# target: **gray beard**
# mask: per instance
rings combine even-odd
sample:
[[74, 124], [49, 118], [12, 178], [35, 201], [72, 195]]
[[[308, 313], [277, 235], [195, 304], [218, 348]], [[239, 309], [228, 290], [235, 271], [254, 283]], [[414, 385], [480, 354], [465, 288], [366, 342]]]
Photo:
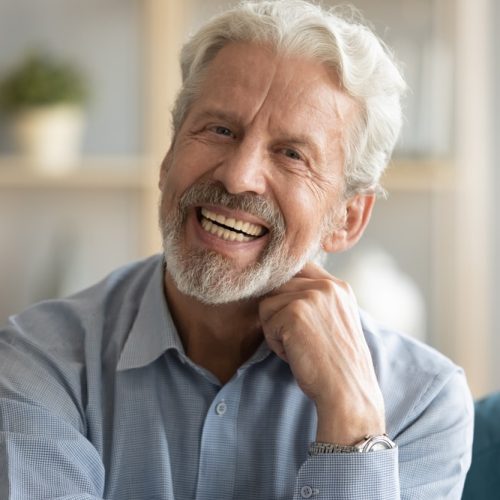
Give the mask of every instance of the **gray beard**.
[[[288, 255], [285, 246], [285, 223], [279, 210], [268, 199], [252, 194], [231, 195], [218, 183], [203, 183], [192, 186], [182, 197], [175, 213], [166, 215], [160, 213], [160, 225], [162, 233], [166, 268], [180, 292], [193, 297], [206, 304], [223, 304], [263, 296], [287, 282], [304, 267], [307, 262], [319, 254], [321, 232], [309, 251], [300, 256]], [[265, 220], [269, 228], [269, 242], [258, 261], [242, 269], [237, 269], [231, 259], [214, 251], [203, 249], [187, 250], [183, 248], [182, 239], [188, 208], [204, 203], [212, 204], [245, 211]]]

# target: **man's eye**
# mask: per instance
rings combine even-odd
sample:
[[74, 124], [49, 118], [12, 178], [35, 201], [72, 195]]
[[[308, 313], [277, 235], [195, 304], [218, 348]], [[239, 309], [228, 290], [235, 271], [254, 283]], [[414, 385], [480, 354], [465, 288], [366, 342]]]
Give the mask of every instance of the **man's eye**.
[[231, 130], [226, 127], [222, 126], [216, 126], [212, 128], [213, 132], [219, 135], [221, 135], [229, 137], [233, 137], [234, 135]]
[[289, 158], [295, 160], [301, 160], [302, 158], [300, 154], [296, 151], [292, 149], [286, 148], [284, 150], [283, 148], [283, 153]]

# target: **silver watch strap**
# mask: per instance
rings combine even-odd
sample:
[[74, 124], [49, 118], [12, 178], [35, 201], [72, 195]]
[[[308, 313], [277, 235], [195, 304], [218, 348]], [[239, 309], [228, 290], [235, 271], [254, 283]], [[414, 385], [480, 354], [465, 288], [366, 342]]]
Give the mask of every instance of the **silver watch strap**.
[[396, 444], [385, 434], [381, 435], [371, 436], [366, 436], [359, 442], [353, 445], [341, 445], [332, 443], [316, 442], [311, 443], [309, 450], [309, 455], [311, 456], [324, 454], [341, 453], [362, 453], [383, 450], [391, 449], [396, 447]]
[[347, 453], [360, 452], [360, 450], [355, 446], [341, 445], [332, 443], [316, 442], [312, 442], [309, 448], [309, 455], [311, 456], [323, 454], [342, 453]]

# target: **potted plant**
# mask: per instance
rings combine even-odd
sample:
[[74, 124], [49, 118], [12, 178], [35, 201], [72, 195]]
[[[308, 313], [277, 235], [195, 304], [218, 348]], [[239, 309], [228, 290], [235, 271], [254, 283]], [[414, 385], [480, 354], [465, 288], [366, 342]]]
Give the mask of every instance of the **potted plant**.
[[86, 86], [81, 74], [72, 65], [58, 61], [45, 54], [33, 53], [0, 82], [0, 107], [4, 112], [12, 117], [13, 134], [21, 153], [29, 163], [46, 171], [54, 173], [63, 171], [74, 166], [78, 161], [84, 125], [83, 107], [87, 96]]

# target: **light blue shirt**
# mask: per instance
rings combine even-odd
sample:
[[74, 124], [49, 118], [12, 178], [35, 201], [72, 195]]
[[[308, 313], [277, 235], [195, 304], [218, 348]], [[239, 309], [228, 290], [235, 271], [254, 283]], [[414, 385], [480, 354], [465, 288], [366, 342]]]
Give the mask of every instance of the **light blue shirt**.
[[433, 349], [383, 328], [362, 314], [362, 323], [386, 405], [387, 433], [398, 445], [397, 449], [367, 453], [336, 454], [308, 457], [308, 445], [315, 439], [316, 417], [314, 405], [299, 389], [288, 366], [263, 345], [225, 386], [186, 357], [163, 294], [163, 261], [158, 256], [119, 269], [99, 284], [68, 299], [43, 302], [14, 317], [0, 333], [0, 498], [15, 500], [57, 499], [72, 500], [106, 499], [129, 500], [286, 500], [308, 498], [315, 500], [352, 499], [459, 499], [470, 458], [473, 413], [471, 400], [462, 371]]

